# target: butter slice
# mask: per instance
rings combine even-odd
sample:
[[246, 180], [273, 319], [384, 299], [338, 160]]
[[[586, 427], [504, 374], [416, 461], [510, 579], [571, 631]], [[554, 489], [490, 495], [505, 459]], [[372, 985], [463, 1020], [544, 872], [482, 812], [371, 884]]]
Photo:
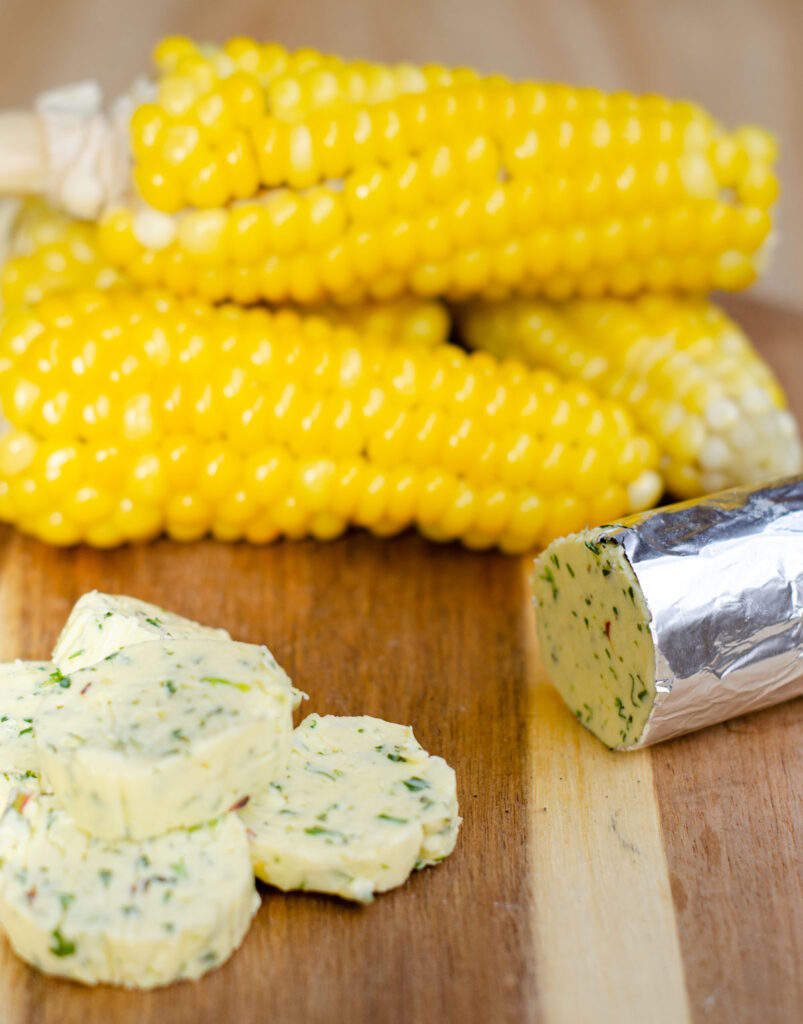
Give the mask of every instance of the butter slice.
[[54, 798], [19, 789], [0, 821], [0, 920], [17, 955], [40, 970], [89, 984], [104, 983], [147, 989], [182, 979], [196, 978], [222, 964], [241, 943], [258, 905], [244, 829], [235, 814], [191, 831], [177, 830], [144, 842], [119, 841], [112, 843], [91, 837], [76, 825]]
[[174, 828], [193, 826], [219, 816], [284, 770], [292, 742], [292, 711], [297, 693], [266, 647], [220, 640], [175, 640], [140, 643], [111, 654], [103, 661], [65, 676], [43, 697], [33, 722], [44, 784], [54, 792], [77, 823], [101, 838], [147, 838]]
[[39, 771], [39, 756], [34, 740], [34, 715], [39, 706], [42, 695], [48, 687], [52, 687], [56, 674], [55, 665], [45, 661], [28, 661], [18, 661], [0, 664], [0, 774]]
[[63, 673], [72, 672], [100, 661], [113, 652], [131, 645], [161, 639], [231, 639], [226, 630], [208, 627], [139, 599], [122, 595], [110, 595], [94, 591], [84, 595], [76, 602], [54, 648], [52, 660]]
[[533, 580], [541, 657], [553, 684], [581, 723], [611, 748], [627, 748], [639, 739], [655, 702], [655, 651], [649, 627], [651, 616], [638, 581], [621, 545], [600, 540], [602, 530], [593, 529], [555, 541], [536, 559]]
[[429, 755], [417, 742], [411, 728], [370, 717], [313, 716], [308, 716], [293, 733], [293, 747], [286, 772], [261, 793], [253, 796], [239, 814], [247, 828], [255, 872], [260, 879], [283, 890], [304, 889], [335, 894], [347, 899], [369, 902], [374, 894], [401, 885], [414, 869], [441, 862], [454, 848], [459, 826], [455, 773], [442, 758]]

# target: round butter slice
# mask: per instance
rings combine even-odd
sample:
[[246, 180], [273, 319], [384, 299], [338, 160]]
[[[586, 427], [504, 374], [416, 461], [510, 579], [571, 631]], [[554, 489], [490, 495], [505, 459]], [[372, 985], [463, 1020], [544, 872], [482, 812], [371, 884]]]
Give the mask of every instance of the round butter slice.
[[208, 639], [229, 640], [230, 636], [226, 630], [208, 627], [139, 599], [123, 595], [112, 595], [93, 591], [83, 595], [75, 604], [54, 648], [52, 661], [64, 673], [72, 672], [102, 660], [111, 653], [134, 644], [160, 639]]
[[77, 823], [98, 837], [139, 839], [210, 820], [228, 810], [284, 770], [292, 741], [292, 711], [296, 696], [289, 679], [266, 648], [243, 643], [208, 640], [177, 640], [142, 643], [112, 654], [102, 662], [66, 676], [42, 698], [34, 723], [44, 785], [54, 792]]
[[250, 800], [240, 813], [249, 837], [255, 872], [260, 879], [283, 890], [304, 889], [336, 894], [349, 899], [369, 902], [374, 894], [401, 885], [413, 870], [442, 861], [454, 848], [459, 826], [455, 773], [442, 758], [429, 755], [416, 740], [411, 728], [369, 717], [308, 716], [294, 732], [292, 750], [286, 773]]
[[44, 661], [18, 661], [0, 664], [0, 775], [38, 771], [39, 758], [34, 739], [34, 716], [42, 696], [48, 687], [52, 687], [58, 676], [54, 664]]
[[18, 790], [0, 822], [0, 920], [17, 955], [41, 970], [89, 984], [100, 983], [146, 988], [198, 977], [223, 963], [242, 941], [258, 905], [244, 829], [235, 814], [190, 831], [177, 830], [144, 842], [119, 841], [112, 843], [88, 836], [52, 798]]

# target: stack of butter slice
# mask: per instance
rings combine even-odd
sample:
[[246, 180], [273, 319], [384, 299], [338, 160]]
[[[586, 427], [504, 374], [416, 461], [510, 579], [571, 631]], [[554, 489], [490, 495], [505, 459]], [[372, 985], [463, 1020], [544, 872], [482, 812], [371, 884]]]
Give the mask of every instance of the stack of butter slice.
[[454, 848], [459, 822], [454, 771], [440, 758], [427, 755], [408, 727], [365, 717], [309, 716], [293, 731], [292, 714], [302, 697], [265, 647], [233, 641], [225, 631], [206, 627], [136, 599], [92, 593], [79, 599], [55, 647], [52, 662], [21, 662], [0, 666], [0, 838], [0, 920], [17, 954], [42, 970], [81, 981], [147, 988], [201, 975], [224, 962], [240, 944], [259, 905], [253, 875], [284, 890], [307, 889], [363, 901], [404, 882], [412, 870], [441, 861]]

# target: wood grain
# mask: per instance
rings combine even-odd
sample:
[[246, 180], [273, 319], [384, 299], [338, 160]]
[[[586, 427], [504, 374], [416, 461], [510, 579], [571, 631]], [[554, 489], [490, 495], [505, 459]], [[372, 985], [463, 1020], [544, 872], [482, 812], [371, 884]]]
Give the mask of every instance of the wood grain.
[[[0, 940], [0, 1021], [4, 1024], [210, 1024], [272, 1020], [284, 1024], [482, 1024], [583, 1022], [733, 1024], [798, 1024], [802, 1002], [803, 900], [800, 882], [803, 700], [758, 713], [632, 756], [609, 754], [581, 731], [548, 687], [536, 654], [524, 561], [435, 546], [409, 535], [384, 543], [357, 534], [330, 544], [288, 543], [262, 549], [205, 542], [185, 546], [164, 542], [107, 553], [85, 549], [58, 552], [4, 529], [0, 534], [0, 658], [47, 654], [74, 600], [91, 587], [134, 594], [227, 629], [243, 640], [267, 642], [311, 699], [309, 711], [367, 713], [412, 723], [422, 744], [447, 758], [457, 770], [464, 825], [455, 856], [363, 909], [309, 894], [286, 896], [263, 889], [263, 905], [241, 951], [204, 981], [146, 994], [87, 988], [43, 977], [19, 962]], [[803, 419], [802, 319], [744, 300], [732, 306], [781, 374]]]
[[302, 542], [262, 549], [201, 543], [184, 547], [166, 542], [107, 554], [83, 549], [59, 553], [5, 531], [0, 572], [0, 614], [4, 623], [2, 656], [30, 657], [48, 651], [73, 599], [92, 587], [137, 595], [229, 629], [237, 639], [267, 642], [300, 687], [312, 696], [308, 710], [346, 714], [366, 713], [414, 724], [418, 738], [430, 750], [443, 754], [457, 769], [464, 825], [457, 851], [443, 866], [417, 874], [410, 884], [363, 909], [313, 895], [284, 896], [266, 889], [262, 909], [240, 953], [200, 985], [184, 984], [148, 995], [102, 990], [95, 992], [40, 976], [14, 962], [3, 943], [0, 984], [4, 1024], [99, 1024], [111, 1021], [198, 1023], [237, 1019], [242, 1024], [266, 1020], [312, 1024], [328, 1022], [522, 1021], [533, 1003], [531, 909], [527, 896], [527, 819], [522, 783], [525, 748], [524, 662], [518, 562], [499, 556], [476, 556], [430, 546], [412, 535], [388, 545], [359, 535], [325, 546]]
[[[545, 680], [538, 653], [532, 609], [526, 611], [530, 681], [529, 774], [538, 993], [545, 1021], [554, 1024], [593, 1020], [611, 1024], [632, 1019], [636, 1007], [649, 1008], [650, 1024], [686, 1024], [691, 1019], [659, 812], [655, 795], [651, 751], [645, 750], [623, 756], [608, 750], [578, 725], [554, 689]], [[525, 564], [524, 592], [529, 589], [529, 564]], [[648, 957], [651, 970], [637, 968]]]
[[[653, 766], [691, 1006], [696, 1022], [754, 1021], [799, 1024], [803, 1002], [803, 698], [652, 748]], [[799, 423], [803, 423], [803, 317], [751, 300], [730, 298], [725, 305], [742, 324], [781, 378]]]

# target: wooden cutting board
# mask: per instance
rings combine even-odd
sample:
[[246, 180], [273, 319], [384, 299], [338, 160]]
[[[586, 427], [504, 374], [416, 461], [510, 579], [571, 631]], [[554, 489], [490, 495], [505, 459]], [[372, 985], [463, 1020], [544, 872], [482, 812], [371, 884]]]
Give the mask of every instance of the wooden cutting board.
[[[43, 977], [20, 962], [0, 939], [0, 1021], [4, 1024], [193, 1024], [270, 1021], [279, 1024], [506, 1024], [510, 1022], [645, 1024], [799, 1022], [803, 1005], [803, 902], [800, 852], [803, 847], [803, 700], [782, 705], [640, 753], [614, 755], [581, 729], [547, 684], [539, 661], [528, 589], [528, 561], [431, 545], [411, 535], [386, 543], [357, 534], [331, 544], [287, 543], [260, 549], [207, 542], [184, 546], [166, 542], [108, 553], [89, 550], [55, 551], [5, 530], [0, 536], [0, 658], [46, 656], [74, 600], [91, 587], [136, 595], [229, 630], [237, 639], [267, 643], [310, 698], [308, 709], [339, 714], [370, 714], [412, 724], [422, 744], [447, 758], [457, 771], [464, 825], [455, 855], [364, 909], [310, 894], [284, 895], [264, 889], [261, 909], [241, 950], [222, 968], [201, 981], [146, 994], [83, 987]], [[786, 382], [799, 418], [803, 418], [803, 318], [742, 302], [732, 306]]]

